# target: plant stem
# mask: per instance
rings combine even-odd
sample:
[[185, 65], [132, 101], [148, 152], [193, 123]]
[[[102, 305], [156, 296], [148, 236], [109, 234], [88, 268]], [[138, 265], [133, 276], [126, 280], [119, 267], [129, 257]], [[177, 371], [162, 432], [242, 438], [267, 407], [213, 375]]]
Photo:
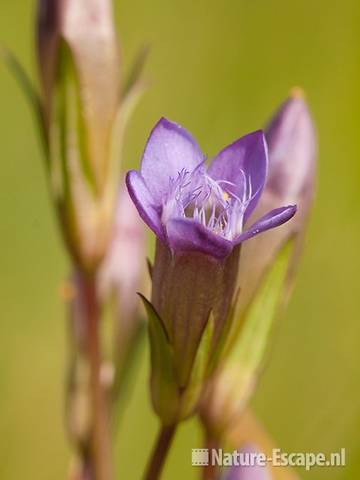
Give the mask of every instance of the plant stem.
[[92, 465], [94, 480], [111, 480], [112, 476], [111, 455], [110, 422], [106, 393], [101, 382], [101, 346], [99, 330], [100, 310], [97, 296], [96, 281], [95, 276], [86, 276], [79, 273], [78, 278], [79, 293], [81, 305], [80, 326], [82, 330], [84, 351], [86, 356], [90, 372], [89, 385], [89, 390], [91, 410], [91, 429], [89, 441], [89, 450], [88, 454], [90, 462]]
[[[217, 471], [219, 470], [218, 466], [214, 465], [212, 465], [210, 461], [209, 464], [203, 468], [203, 480], [215, 480], [217, 477], [219, 472]], [[207, 434], [205, 441], [205, 448], [209, 449], [209, 453], [210, 453], [212, 449], [219, 449], [220, 445], [217, 439], [213, 438]], [[210, 457], [211, 459], [211, 454]]]
[[160, 479], [161, 473], [163, 469], [167, 455], [170, 449], [173, 440], [177, 425], [173, 425], [169, 426], [162, 426], [160, 429], [153, 451], [151, 455], [150, 460], [143, 480], [156, 480]]

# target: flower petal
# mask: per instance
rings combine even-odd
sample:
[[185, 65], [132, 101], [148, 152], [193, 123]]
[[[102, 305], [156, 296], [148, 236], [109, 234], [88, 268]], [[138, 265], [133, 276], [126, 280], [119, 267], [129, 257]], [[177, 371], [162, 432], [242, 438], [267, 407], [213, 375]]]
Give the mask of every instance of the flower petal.
[[156, 203], [160, 205], [164, 196], [168, 190], [170, 177], [175, 178], [181, 170], [193, 171], [199, 163], [203, 161], [203, 155], [192, 135], [179, 125], [164, 118], [161, 118], [152, 131], [146, 145], [142, 159], [141, 168], [141, 173], [148, 188]]
[[165, 240], [164, 230], [160, 220], [160, 216], [153, 198], [146, 185], [143, 178], [137, 171], [131, 170], [126, 174], [126, 183], [130, 196], [138, 211], [140, 216], [144, 221], [154, 232], [161, 240]]
[[266, 180], [268, 165], [268, 158], [266, 140], [263, 132], [259, 130], [245, 136], [223, 149], [213, 160], [208, 170], [208, 174], [215, 180], [224, 180], [233, 184], [231, 185], [223, 184], [220, 186], [230, 194], [233, 193], [242, 200], [245, 191], [246, 185], [245, 181], [248, 179], [250, 186], [251, 200], [249, 203], [244, 216], [244, 223], [246, 221], [254, 209], [262, 192]]
[[190, 219], [185, 219], [179, 218], [177, 219], [173, 219], [168, 221], [166, 226], [168, 238], [168, 242], [171, 248], [178, 251], [199, 251], [203, 253], [208, 254], [216, 258], [223, 258], [230, 254], [233, 247], [233, 243], [226, 239], [212, 232], [198, 222]]
[[246, 231], [239, 236], [235, 239], [235, 243], [237, 244], [255, 236], [260, 233], [265, 231], [276, 227], [281, 225], [291, 219], [295, 214], [298, 206], [290, 205], [272, 210], [262, 217], [257, 221]]

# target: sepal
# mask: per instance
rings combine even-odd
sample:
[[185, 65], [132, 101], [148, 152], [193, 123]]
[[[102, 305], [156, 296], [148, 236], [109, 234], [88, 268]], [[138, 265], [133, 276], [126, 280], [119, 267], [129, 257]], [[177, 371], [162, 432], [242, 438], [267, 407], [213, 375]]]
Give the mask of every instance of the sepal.
[[151, 303], [143, 296], [139, 294], [144, 304], [148, 318], [149, 326], [151, 357], [151, 390], [153, 406], [155, 411], [164, 425], [172, 425], [187, 418], [193, 414], [197, 407], [206, 378], [208, 377], [214, 331], [214, 316], [210, 314], [198, 346], [187, 386], [180, 387], [176, 372], [173, 349], [164, 324]]
[[215, 322], [213, 314], [211, 312], [203, 333], [196, 354], [190, 377], [189, 383], [182, 396], [181, 416], [180, 420], [184, 419], [193, 414], [197, 407], [204, 384], [209, 374], [209, 368], [211, 361], [211, 353], [215, 327]]
[[151, 391], [153, 406], [155, 411], [161, 419], [164, 425], [169, 425], [173, 424], [178, 415], [179, 409], [179, 393], [175, 377], [173, 354], [167, 333], [162, 321], [152, 305], [143, 295], [139, 294], [144, 304], [148, 318], [151, 355]]

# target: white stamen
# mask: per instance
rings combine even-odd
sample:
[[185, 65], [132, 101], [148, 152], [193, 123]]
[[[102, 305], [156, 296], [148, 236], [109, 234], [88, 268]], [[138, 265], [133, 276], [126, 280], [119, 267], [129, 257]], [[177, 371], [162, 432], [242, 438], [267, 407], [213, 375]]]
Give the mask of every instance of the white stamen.
[[[231, 240], [242, 232], [244, 214], [250, 202], [258, 192], [252, 193], [251, 177], [246, 175], [244, 171], [240, 170], [242, 185], [238, 186], [228, 180], [214, 180], [206, 174], [204, 169], [198, 168], [190, 173], [184, 169], [179, 172], [177, 178], [169, 178], [169, 188], [168, 193], [163, 203], [162, 221], [165, 225], [170, 218], [192, 218], [217, 234]], [[242, 186], [241, 198], [232, 191]], [[229, 187], [222, 189], [222, 185]]]

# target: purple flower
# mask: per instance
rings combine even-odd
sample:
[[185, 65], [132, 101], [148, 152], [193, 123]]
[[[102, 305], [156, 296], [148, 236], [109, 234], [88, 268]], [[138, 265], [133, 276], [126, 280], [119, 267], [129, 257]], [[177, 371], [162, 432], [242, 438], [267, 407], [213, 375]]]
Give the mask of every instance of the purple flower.
[[198, 251], [220, 259], [228, 256], [236, 245], [262, 232], [280, 225], [289, 220], [296, 213], [296, 206], [292, 205], [274, 209], [266, 214], [244, 231], [244, 225], [256, 206], [263, 190], [268, 170], [268, 159], [266, 143], [263, 132], [259, 131], [248, 134], [222, 150], [212, 161], [208, 169], [205, 164], [205, 158], [192, 136], [179, 125], [162, 118], [153, 129], [144, 151], [140, 172], [130, 171], [127, 176], [127, 185], [131, 196], [142, 218], [155, 233], [159, 239], [175, 251]]
[[261, 196], [267, 174], [268, 157], [264, 134], [260, 131], [249, 134], [227, 147], [218, 154], [207, 169], [204, 156], [191, 135], [180, 126], [162, 118], [152, 131], [144, 151], [140, 172], [132, 171], [128, 172], [126, 181], [130, 195], [142, 218], [158, 237], [154, 265], [152, 271], [152, 283], [151, 316], [158, 326], [150, 328], [151, 355], [152, 361], [151, 386], [154, 409], [166, 425], [188, 417], [195, 410], [205, 380], [215, 365], [231, 322], [241, 242], [289, 220], [296, 211], [295, 205], [277, 208], [266, 214], [246, 230], [243, 228]]

